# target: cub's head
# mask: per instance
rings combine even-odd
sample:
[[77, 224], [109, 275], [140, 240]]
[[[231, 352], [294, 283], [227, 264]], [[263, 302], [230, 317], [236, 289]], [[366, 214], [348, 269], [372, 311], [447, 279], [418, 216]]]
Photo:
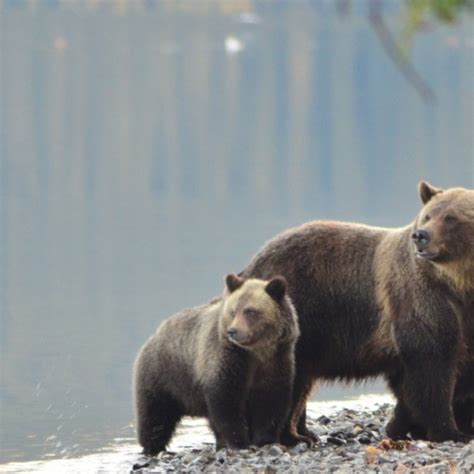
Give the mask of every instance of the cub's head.
[[462, 269], [472, 272], [474, 268], [474, 190], [462, 188], [451, 188], [442, 190], [422, 181], [419, 185], [419, 193], [424, 206], [417, 219], [412, 237], [414, 247], [417, 257], [428, 260], [440, 266]]
[[223, 313], [221, 319], [221, 330], [230, 341], [239, 346], [250, 350], [274, 345], [280, 341], [288, 340], [289, 341], [296, 340], [299, 334], [295, 310], [287, 294], [287, 283], [283, 277], [278, 276], [269, 281], [254, 279], [243, 279], [234, 274], [230, 274], [225, 277], [226, 289], [224, 297]]

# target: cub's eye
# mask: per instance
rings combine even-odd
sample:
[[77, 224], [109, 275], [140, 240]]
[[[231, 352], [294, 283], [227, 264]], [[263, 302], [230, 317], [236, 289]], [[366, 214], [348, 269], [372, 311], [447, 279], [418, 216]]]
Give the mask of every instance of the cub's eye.
[[431, 218], [429, 214], [426, 214], [423, 220], [425, 223], [430, 221]]
[[252, 318], [256, 317], [258, 314], [259, 313], [255, 310], [250, 308], [248, 308], [244, 310], [244, 314], [249, 317]]
[[445, 216], [444, 221], [451, 224], [457, 222], [457, 218], [454, 216], [449, 214]]

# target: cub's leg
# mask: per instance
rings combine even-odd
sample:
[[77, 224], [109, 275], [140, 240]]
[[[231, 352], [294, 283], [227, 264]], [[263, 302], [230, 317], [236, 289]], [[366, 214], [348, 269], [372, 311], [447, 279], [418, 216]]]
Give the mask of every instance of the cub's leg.
[[402, 389], [403, 371], [398, 371], [391, 374], [387, 377], [388, 385], [397, 399], [397, 403], [394, 410], [391, 418], [386, 427], [387, 436], [394, 440], [398, 440], [407, 439], [409, 433], [413, 439], [426, 439], [427, 435], [426, 429], [414, 421], [409, 409], [403, 399]]
[[169, 442], [179, 421], [183, 415], [183, 410], [179, 402], [171, 396], [162, 391], [154, 392], [143, 390], [139, 390], [136, 395], [137, 417], [137, 429], [139, 442], [143, 448], [143, 453], [149, 455], [155, 455], [164, 450]]
[[209, 425], [214, 434], [215, 438], [215, 447], [216, 451], [217, 451], [226, 447], [226, 445], [225, 441], [212, 423], [213, 422], [209, 421]]
[[[474, 434], [474, 362], [471, 362], [469, 366], [464, 368], [457, 382], [455, 393], [455, 400], [453, 408], [457, 426], [462, 431], [469, 434]], [[471, 354], [474, 354], [474, 340], [469, 350]]]
[[275, 367], [275, 373], [261, 381], [258, 381], [258, 385], [251, 389], [248, 407], [249, 424], [252, 428], [251, 439], [252, 444], [259, 446], [280, 442], [280, 434], [288, 418], [290, 412], [292, 397], [293, 374], [292, 361], [287, 361], [286, 365], [281, 358], [277, 367]]
[[245, 360], [229, 357], [230, 361], [220, 371], [215, 377], [212, 385], [205, 388], [205, 397], [210, 425], [214, 432], [216, 437], [216, 448], [225, 447], [240, 449], [247, 448], [250, 444], [246, 414], [247, 382], [246, 378], [248, 369]]
[[406, 406], [402, 399], [399, 399], [396, 405], [392, 416], [386, 427], [387, 436], [394, 440], [399, 440], [408, 439], [408, 434], [410, 434], [413, 439], [426, 439], [427, 435], [426, 429], [420, 425], [414, 422], [408, 408]]

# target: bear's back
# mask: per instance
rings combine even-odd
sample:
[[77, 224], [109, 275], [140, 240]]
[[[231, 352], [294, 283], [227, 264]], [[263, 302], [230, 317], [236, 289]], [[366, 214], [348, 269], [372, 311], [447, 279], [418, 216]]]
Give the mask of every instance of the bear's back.
[[[210, 303], [201, 306], [185, 309], [171, 316], [160, 325], [155, 333], [147, 342], [143, 348], [139, 357], [140, 370], [141, 376], [148, 376], [151, 380], [151, 384], [155, 384], [165, 391], [182, 399], [190, 416], [206, 416], [204, 397], [201, 395], [204, 376], [206, 372], [206, 361], [218, 360], [217, 348], [215, 341], [217, 334], [218, 318], [217, 305]], [[209, 341], [214, 338], [214, 345]]]

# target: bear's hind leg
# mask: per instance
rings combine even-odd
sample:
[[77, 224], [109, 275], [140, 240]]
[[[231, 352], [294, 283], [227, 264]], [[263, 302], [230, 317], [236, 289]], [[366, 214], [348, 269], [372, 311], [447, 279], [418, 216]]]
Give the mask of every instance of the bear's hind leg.
[[319, 442], [319, 437], [312, 431], [307, 427], [306, 412], [306, 407], [305, 407], [300, 416], [297, 426], [297, 430], [298, 434], [312, 440], [314, 443]]
[[214, 424], [209, 420], [209, 425], [211, 430], [212, 430], [215, 437], [215, 448], [216, 452], [222, 449], [226, 448], [226, 444], [225, 440], [220, 434]]
[[474, 413], [474, 399], [468, 399], [461, 401], [457, 401], [453, 404], [454, 414], [457, 426], [463, 432], [469, 434], [474, 434], [474, 427], [473, 423]]
[[[292, 397], [292, 401], [288, 418], [283, 428], [280, 438], [283, 445], [290, 446], [294, 446], [299, 443], [303, 442], [310, 446], [319, 438], [307, 429], [305, 412], [306, 408], [306, 402], [311, 392], [313, 385], [311, 374], [307, 368], [303, 368], [295, 376]], [[310, 432], [310, 436], [306, 435]], [[302, 432], [299, 431], [301, 428]]]
[[183, 415], [183, 411], [181, 406], [177, 400], [165, 393], [161, 392], [153, 393], [148, 392], [137, 395], [137, 430], [139, 442], [143, 448], [143, 453], [147, 455], [155, 455], [164, 450], [169, 442], [179, 421]]

